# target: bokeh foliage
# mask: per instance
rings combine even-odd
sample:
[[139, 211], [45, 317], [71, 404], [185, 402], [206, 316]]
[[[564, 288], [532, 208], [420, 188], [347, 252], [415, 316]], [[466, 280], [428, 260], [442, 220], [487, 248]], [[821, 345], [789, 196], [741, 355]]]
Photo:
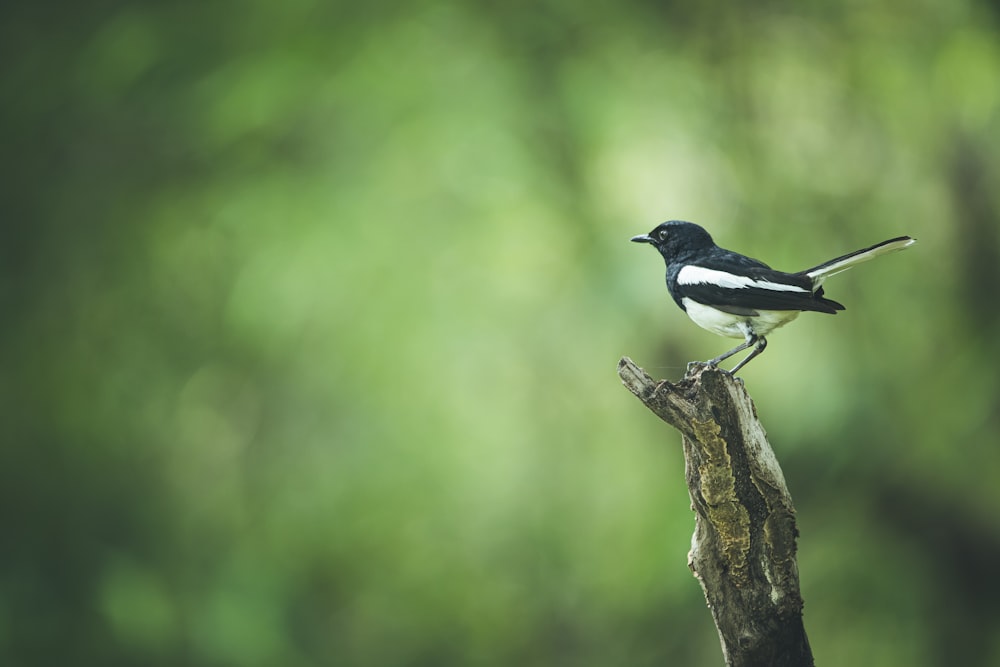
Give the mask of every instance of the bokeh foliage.
[[988, 665], [1000, 663], [1000, 378], [996, 342], [1000, 329], [1000, 9], [990, 2], [671, 3], [223, 2], [21, 3], [0, 9], [0, 127], [6, 164], [0, 213], [4, 440], [0, 453], [0, 663], [14, 665], [721, 665], [716, 633], [684, 560], [692, 527], [678, 439], [617, 384], [614, 364], [626, 353], [657, 375], [677, 379], [689, 360], [713, 357], [730, 343], [698, 330], [667, 300], [659, 257], [626, 241], [668, 217], [697, 220], [725, 244], [792, 271], [897, 234], [918, 236], [916, 247], [833, 279], [827, 293], [849, 307], [835, 318], [809, 314], [771, 338], [771, 347], [743, 373], [797, 501], [806, 628], [823, 665]]

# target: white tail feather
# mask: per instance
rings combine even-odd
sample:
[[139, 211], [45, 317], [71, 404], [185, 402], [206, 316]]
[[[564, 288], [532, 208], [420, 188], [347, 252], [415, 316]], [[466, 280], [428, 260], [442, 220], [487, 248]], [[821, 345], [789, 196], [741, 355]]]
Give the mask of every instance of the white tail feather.
[[826, 278], [851, 268], [856, 265], [882, 255], [898, 251], [906, 248], [915, 243], [915, 239], [905, 236], [888, 240], [870, 247], [834, 259], [801, 273], [812, 279], [815, 286], [819, 287]]

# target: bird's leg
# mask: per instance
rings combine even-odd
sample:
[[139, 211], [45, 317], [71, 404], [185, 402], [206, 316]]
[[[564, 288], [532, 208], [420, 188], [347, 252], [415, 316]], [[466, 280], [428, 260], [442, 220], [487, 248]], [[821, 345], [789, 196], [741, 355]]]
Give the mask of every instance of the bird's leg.
[[717, 357], [706, 362], [710, 366], [716, 366], [722, 361], [742, 351], [755, 344], [758, 340], [758, 338], [755, 334], [747, 333], [745, 342]]
[[741, 368], [746, 365], [749, 361], [764, 351], [767, 345], [766, 339], [763, 337], [756, 337], [756, 345], [750, 354], [729, 371], [732, 376]]

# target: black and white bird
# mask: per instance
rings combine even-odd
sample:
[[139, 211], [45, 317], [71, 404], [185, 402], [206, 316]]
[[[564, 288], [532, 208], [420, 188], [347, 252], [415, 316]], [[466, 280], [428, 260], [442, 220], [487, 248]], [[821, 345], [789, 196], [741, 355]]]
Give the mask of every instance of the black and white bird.
[[832, 314], [845, 309], [842, 304], [824, 297], [823, 282], [827, 278], [873, 258], [910, 247], [916, 240], [908, 236], [897, 237], [836, 258], [809, 269], [795, 273], [778, 272], [761, 261], [718, 247], [705, 229], [690, 222], [672, 220], [659, 225], [647, 234], [631, 237], [632, 242], [652, 244], [666, 261], [666, 281], [668, 289], [675, 302], [700, 327], [722, 336], [745, 339], [743, 343], [706, 363], [712, 366], [752, 346], [752, 351], [729, 372], [735, 373], [766, 348], [766, 335], [793, 320], [804, 310]]

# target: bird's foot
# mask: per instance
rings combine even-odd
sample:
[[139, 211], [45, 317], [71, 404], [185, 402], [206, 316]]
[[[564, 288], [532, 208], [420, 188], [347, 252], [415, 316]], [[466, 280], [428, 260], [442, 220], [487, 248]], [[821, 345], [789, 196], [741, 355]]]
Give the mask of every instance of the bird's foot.
[[735, 372], [739, 370], [739, 366], [735, 367], [731, 370], [720, 367], [717, 359], [713, 359], [706, 361], [693, 361], [688, 363], [686, 377], [692, 377], [701, 373], [707, 370], [717, 370], [731, 377], [737, 382], [742, 385], [743, 381], [742, 377], [736, 376]]

